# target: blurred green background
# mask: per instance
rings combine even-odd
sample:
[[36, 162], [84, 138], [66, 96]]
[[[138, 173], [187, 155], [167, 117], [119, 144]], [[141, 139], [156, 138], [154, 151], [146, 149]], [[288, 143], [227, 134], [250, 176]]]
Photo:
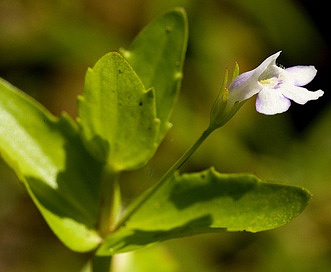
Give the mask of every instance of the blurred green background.
[[[114, 261], [119, 267], [118, 271], [165, 271], [200, 271], [331, 271], [331, 129], [330, 91], [327, 84], [330, 58], [330, 36], [327, 28], [326, 1], [254, 0], [189, 0], [183, 1], [165, 0], [0, 0], [0, 76], [34, 97], [56, 115], [63, 111], [76, 116], [76, 96], [82, 92], [86, 68], [91, 66], [105, 53], [127, 47], [140, 29], [158, 15], [173, 7], [180, 6], [185, 7], [189, 17], [190, 35], [181, 93], [173, 113], [172, 121], [174, 125], [152, 161], [140, 171], [125, 174], [122, 178], [122, 185], [125, 201], [129, 202], [159, 178], [164, 172], [196, 139], [208, 124], [209, 111], [221, 85], [225, 67], [231, 70], [237, 60], [242, 72], [255, 68], [263, 59], [280, 50], [284, 51], [277, 61], [286, 67], [297, 65], [315, 65], [318, 70], [317, 78], [308, 86], [310, 90], [324, 89], [325, 97], [304, 106], [293, 105], [287, 113], [274, 116], [263, 116], [255, 111], [252, 98], [225, 127], [213, 134], [185, 166], [183, 171], [198, 171], [214, 165], [219, 172], [252, 172], [262, 179], [304, 186], [312, 192], [313, 198], [306, 210], [290, 224], [275, 230], [257, 234], [243, 233], [224, 233], [198, 236], [171, 241], [129, 254], [118, 255]], [[16, 272], [63, 271], [79, 271], [89, 258], [89, 254], [77, 254], [66, 249], [51, 232], [13, 172], [1, 160], [0, 165], [0, 271]]]

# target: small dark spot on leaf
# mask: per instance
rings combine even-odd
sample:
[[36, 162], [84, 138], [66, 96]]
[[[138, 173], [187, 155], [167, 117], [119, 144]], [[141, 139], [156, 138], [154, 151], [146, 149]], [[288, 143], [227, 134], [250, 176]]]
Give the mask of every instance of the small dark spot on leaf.
[[167, 34], [171, 32], [172, 32], [173, 28], [172, 30], [172, 27], [168, 26], [169, 27], [166, 27], [165, 31]]
[[143, 106], [143, 101], [140, 101], [139, 104], [139, 106]]
[[124, 72], [120, 69], [118, 69], [118, 73], [121, 74]]

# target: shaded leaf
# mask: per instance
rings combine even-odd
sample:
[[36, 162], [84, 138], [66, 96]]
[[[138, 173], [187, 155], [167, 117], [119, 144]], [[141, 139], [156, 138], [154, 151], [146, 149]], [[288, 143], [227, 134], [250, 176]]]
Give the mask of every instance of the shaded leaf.
[[272, 229], [283, 225], [289, 222], [305, 208], [310, 198], [309, 192], [302, 188], [293, 186], [263, 182], [254, 176], [245, 174], [220, 174], [212, 169], [200, 173], [177, 175], [168, 181], [133, 214], [119, 230], [108, 237], [98, 250], [98, 254], [107, 255], [134, 250], [153, 243], [175, 238], [189, 236], [196, 234], [223, 231], [242, 231], [257, 232]]
[[122, 50], [123, 54], [141, 79], [146, 89], [151, 87], [155, 88], [157, 117], [161, 120], [161, 124], [157, 141], [161, 141], [170, 126], [169, 119], [179, 92], [180, 85], [182, 78], [182, 72], [188, 37], [188, 25], [185, 11], [179, 8], [161, 15], [143, 29], [134, 40], [128, 50]]

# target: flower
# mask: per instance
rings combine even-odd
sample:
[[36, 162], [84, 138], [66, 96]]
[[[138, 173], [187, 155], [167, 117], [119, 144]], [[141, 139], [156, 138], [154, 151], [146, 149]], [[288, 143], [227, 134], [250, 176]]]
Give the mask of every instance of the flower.
[[242, 102], [257, 94], [256, 105], [256, 110], [262, 114], [271, 115], [287, 111], [293, 101], [299, 104], [304, 104], [311, 100], [316, 100], [325, 93], [321, 90], [312, 92], [302, 87], [309, 83], [315, 76], [317, 72], [314, 66], [296, 66], [284, 69], [276, 65], [276, 60], [281, 52], [279, 51], [266, 59], [255, 69], [244, 73], [237, 76], [229, 86], [228, 103], [233, 105], [237, 102]]

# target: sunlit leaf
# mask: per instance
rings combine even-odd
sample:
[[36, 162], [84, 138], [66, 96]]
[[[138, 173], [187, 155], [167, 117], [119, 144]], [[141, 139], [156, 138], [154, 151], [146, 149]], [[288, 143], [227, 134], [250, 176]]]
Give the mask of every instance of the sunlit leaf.
[[88, 70], [86, 78], [83, 96], [79, 100], [79, 120], [86, 143], [87, 147], [96, 158], [103, 162], [107, 162], [109, 166], [118, 171], [132, 169], [142, 166], [152, 157], [157, 147], [155, 143], [159, 128], [159, 121], [156, 117], [154, 91], [150, 89], [146, 91], [142, 83], [139, 78], [124, 58], [119, 53], [109, 53], [102, 57], [93, 68]]
[[89, 251], [98, 245], [100, 239], [95, 230], [99, 203], [99, 185], [101, 169], [101, 165], [87, 153], [81, 141], [76, 127], [67, 115], [57, 119], [40, 105], [1, 78], [0, 83], [0, 146], [1, 154], [9, 165], [13, 168], [18, 176], [24, 183], [30, 195], [47, 222], [58, 237], [70, 248], [77, 251]]

